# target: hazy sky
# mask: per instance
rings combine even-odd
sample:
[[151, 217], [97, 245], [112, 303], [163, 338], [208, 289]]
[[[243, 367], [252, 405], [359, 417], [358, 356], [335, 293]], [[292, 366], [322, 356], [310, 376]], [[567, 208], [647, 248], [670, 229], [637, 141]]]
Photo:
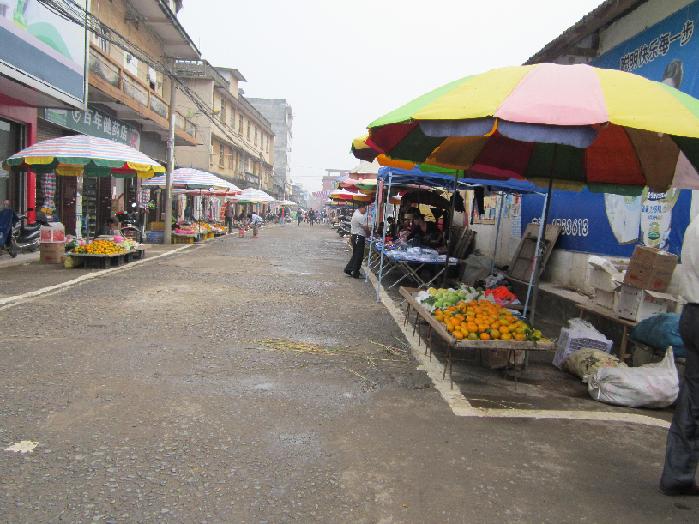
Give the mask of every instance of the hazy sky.
[[238, 68], [248, 81], [241, 84], [247, 97], [286, 98], [293, 108], [292, 179], [312, 191], [320, 189], [324, 168], [350, 169], [359, 162], [349, 153], [352, 138], [364, 134], [367, 123], [390, 110], [438, 86], [466, 75], [505, 65], [519, 64], [599, 4], [602, 0], [351, 0], [256, 0], [241, 2], [230, 0], [185, 0], [179, 19], [207, 60], [214, 65]]

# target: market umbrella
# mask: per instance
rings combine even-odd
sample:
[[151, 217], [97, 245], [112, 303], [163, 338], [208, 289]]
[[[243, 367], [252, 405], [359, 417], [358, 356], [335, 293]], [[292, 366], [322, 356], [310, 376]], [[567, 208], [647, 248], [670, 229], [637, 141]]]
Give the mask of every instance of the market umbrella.
[[379, 152], [366, 142], [370, 135], [366, 134], [356, 138], [352, 141], [351, 152], [358, 159], [373, 162], [379, 154]]
[[274, 197], [261, 190], [251, 188], [247, 188], [241, 192], [237, 199], [238, 203], [251, 203], [255, 204], [262, 203], [270, 203], [275, 201]]
[[352, 169], [349, 173], [351, 177], [356, 179], [365, 178], [376, 178], [378, 173], [379, 168], [381, 167], [377, 161], [371, 161], [361, 160], [359, 164]]
[[[171, 175], [173, 188], [196, 189], [207, 189], [212, 188], [240, 191], [238, 187], [233, 184], [210, 173], [191, 168], [176, 168]], [[166, 176], [163, 175], [153, 178], [143, 183], [143, 187], [165, 187], [166, 183]]]
[[590, 190], [626, 194], [640, 193], [643, 185], [660, 192], [672, 187], [698, 189], [699, 181], [695, 168], [699, 165], [699, 101], [669, 86], [626, 72], [596, 68], [586, 65], [537, 64], [503, 68], [464, 78], [437, 89], [393, 111], [371, 123], [368, 143], [391, 158], [467, 170], [486, 177], [499, 178], [553, 179], [568, 188], [587, 185]]
[[355, 190], [357, 189], [357, 185], [360, 181], [359, 179], [355, 179], [350, 177], [348, 177], [339, 181], [338, 185], [340, 189]]
[[346, 201], [367, 202], [371, 201], [371, 196], [358, 192], [354, 192], [348, 191], [344, 189], [338, 189], [330, 192], [328, 196], [331, 200], [340, 201]]
[[695, 168], [699, 165], [699, 101], [669, 86], [626, 72], [596, 68], [586, 65], [535, 64], [497, 69], [478, 75], [469, 76], [441, 87], [393, 111], [371, 123], [368, 144], [394, 159], [467, 170], [485, 177], [500, 178], [554, 179], [569, 188], [587, 185], [591, 190], [624, 194], [639, 193], [644, 185], [659, 192], [671, 187], [698, 189], [699, 181]]
[[22, 150], [2, 162], [5, 169], [30, 170], [41, 173], [52, 172], [64, 176], [127, 177], [152, 178], [155, 174], [165, 172], [165, 168], [146, 155], [126, 145], [107, 139], [84, 135], [73, 135], [39, 142]]

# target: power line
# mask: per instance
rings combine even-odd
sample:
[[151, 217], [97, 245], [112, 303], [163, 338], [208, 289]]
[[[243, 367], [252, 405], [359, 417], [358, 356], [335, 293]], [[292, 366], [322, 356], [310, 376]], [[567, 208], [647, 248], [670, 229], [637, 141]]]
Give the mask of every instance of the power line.
[[[176, 72], [167, 64], [158, 61], [113, 29], [107, 26], [96, 17], [73, 0], [37, 0], [46, 8], [66, 20], [83, 27], [88, 31], [107, 41], [130, 54], [140, 61], [148, 65], [155, 70], [170, 78], [171, 82], [176, 83], [179, 89], [189, 97], [199, 111], [219, 129], [219, 123], [214, 117], [208, 104], [203, 100], [182, 81], [177, 76]], [[223, 133], [232, 143], [236, 142], [237, 137], [224, 128]], [[244, 152], [251, 156], [256, 156], [246, 151]]]

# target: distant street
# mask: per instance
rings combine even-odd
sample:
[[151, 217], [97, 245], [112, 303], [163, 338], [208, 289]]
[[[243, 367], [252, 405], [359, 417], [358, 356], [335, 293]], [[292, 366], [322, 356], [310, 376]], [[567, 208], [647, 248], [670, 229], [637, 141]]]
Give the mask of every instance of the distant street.
[[[665, 498], [656, 489], [664, 453], [665, 429], [623, 423], [456, 417], [417, 364], [401, 331], [383, 305], [374, 303], [374, 287], [341, 272], [350, 255], [346, 243], [326, 226], [293, 225], [264, 227], [258, 239], [229, 237], [95, 279], [0, 311], [3, 333], [0, 354], [0, 522], [433, 522], [698, 522], [698, 502]], [[39, 442], [34, 452], [23, 454], [2, 450], [22, 440]]]

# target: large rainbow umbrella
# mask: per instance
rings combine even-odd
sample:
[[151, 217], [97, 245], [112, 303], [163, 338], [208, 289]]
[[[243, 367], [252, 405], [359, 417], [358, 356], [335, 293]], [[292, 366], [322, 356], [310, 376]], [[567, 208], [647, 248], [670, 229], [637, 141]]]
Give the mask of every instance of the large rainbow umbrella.
[[586, 65], [562, 65], [545, 63], [496, 69], [478, 75], [468, 76], [438, 88], [390, 112], [370, 124], [367, 144], [390, 159], [467, 170], [469, 176], [502, 179], [551, 179], [566, 188], [587, 186], [593, 191], [627, 194], [639, 193], [644, 185], [661, 192], [670, 187], [699, 189], [699, 100], [666, 85], [626, 72], [596, 68]]
[[104, 177], [108, 176], [150, 178], [159, 173], [165, 172], [165, 168], [156, 161], [135, 149], [123, 144], [107, 139], [84, 135], [77, 135], [57, 138], [39, 142], [16, 153], [3, 162], [4, 169], [31, 170], [37, 172], [54, 172], [58, 175], [69, 176], [87, 176]]

